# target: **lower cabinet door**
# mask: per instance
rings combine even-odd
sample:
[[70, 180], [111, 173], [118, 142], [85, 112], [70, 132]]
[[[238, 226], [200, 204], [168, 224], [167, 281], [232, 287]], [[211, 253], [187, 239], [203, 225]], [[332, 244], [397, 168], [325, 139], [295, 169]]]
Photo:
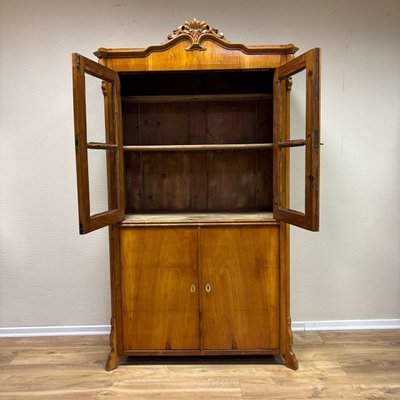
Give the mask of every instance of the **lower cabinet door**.
[[204, 228], [200, 230], [201, 293], [202, 309], [201, 327], [202, 331], [202, 346], [203, 350], [254, 349], [275, 349], [279, 347], [279, 229], [276, 225], [267, 227], [244, 227]]
[[196, 228], [127, 228], [121, 230], [121, 287], [123, 344], [124, 350], [165, 350], [200, 349], [198, 278], [198, 233]]

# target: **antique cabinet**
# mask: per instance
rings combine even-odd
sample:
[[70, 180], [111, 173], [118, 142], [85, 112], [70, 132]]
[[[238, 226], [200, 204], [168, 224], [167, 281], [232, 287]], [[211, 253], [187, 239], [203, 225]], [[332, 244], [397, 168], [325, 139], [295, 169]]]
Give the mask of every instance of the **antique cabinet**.
[[[202, 21], [194, 19], [175, 30], [163, 44], [141, 49], [100, 49], [94, 53], [99, 59], [99, 64], [73, 53], [74, 107], [80, 233], [84, 234], [103, 227], [109, 226], [112, 303], [110, 343], [111, 350], [106, 366], [107, 371], [116, 368], [121, 357], [139, 355], [197, 355], [266, 354], [281, 355], [287, 367], [297, 369], [297, 361], [293, 352], [289, 300], [289, 224], [317, 232], [319, 223], [319, 68], [319, 49], [313, 49], [295, 58], [295, 45], [249, 46], [227, 41], [222, 34]], [[305, 137], [290, 132], [290, 94], [293, 75], [305, 70]], [[304, 161], [301, 183], [304, 187], [304, 209], [294, 209], [289, 200], [290, 157], [294, 150], [300, 151]], [[107, 201], [100, 210], [92, 206], [90, 162], [98, 154], [105, 160]], [[104, 130], [103, 140], [91, 140], [94, 127], [89, 123], [87, 98], [88, 82], [94, 79], [104, 103], [95, 115]]]

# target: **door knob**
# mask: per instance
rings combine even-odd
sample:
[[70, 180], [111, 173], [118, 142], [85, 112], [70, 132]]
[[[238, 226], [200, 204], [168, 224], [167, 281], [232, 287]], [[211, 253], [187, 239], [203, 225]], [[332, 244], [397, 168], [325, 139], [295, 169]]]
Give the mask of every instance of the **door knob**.
[[211, 291], [211, 285], [212, 284], [208, 283], [205, 285], [205, 289], [207, 293], [210, 293]]
[[194, 284], [192, 284], [190, 288], [191, 293], [195, 293], [196, 289], [196, 285]]

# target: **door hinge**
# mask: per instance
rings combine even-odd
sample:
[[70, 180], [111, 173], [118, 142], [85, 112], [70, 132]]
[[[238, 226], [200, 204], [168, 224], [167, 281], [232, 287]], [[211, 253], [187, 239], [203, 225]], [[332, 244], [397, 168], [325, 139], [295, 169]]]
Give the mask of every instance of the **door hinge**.
[[79, 140], [80, 139], [76, 138], [75, 143], [75, 147], [78, 148], [79, 146]]
[[80, 234], [84, 234], [85, 233], [83, 228], [83, 224], [81, 223], [79, 223], [79, 232]]
[[79, 70], [80, 66], [80, 56], [78, 53], [76, 56], [76, 66]]

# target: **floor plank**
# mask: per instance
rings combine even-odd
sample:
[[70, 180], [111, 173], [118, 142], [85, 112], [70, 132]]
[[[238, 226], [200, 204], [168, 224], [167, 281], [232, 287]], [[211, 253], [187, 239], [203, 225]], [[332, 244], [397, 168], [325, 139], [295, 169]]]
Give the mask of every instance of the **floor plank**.
[[0, 339], [0, 400], [35, 399], [80, 399], [87, 400], [104, 398], [141, 400], [154, 399], [172, 400], [239, 399], [245, 400], [290, 399], [400, 399], [400, 330], [387, 330], [381, 331], [295, 332], [295, 350], [300, 366], [299, 371], [292, 371], [283, 366], [281, 360], [270, 357], [180, 357], [130, 358], [126, 364], [111, 372], [104, 371], [104, 365], [109, 349], [107, 336], [79, 336]]

